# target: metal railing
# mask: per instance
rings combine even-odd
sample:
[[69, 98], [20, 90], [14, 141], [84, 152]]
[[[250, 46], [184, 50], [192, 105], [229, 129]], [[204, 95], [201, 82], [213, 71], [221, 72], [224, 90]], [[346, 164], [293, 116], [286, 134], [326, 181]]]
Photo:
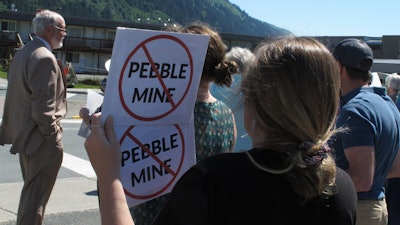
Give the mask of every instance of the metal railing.
[[69, 37], [67, 36], [64, 40], [64, 45], [66, 50], [93, 51], [107, 52], [111, 52], [113, 45], [114, 40], [105, 39], [91, 38], [73, 37]]

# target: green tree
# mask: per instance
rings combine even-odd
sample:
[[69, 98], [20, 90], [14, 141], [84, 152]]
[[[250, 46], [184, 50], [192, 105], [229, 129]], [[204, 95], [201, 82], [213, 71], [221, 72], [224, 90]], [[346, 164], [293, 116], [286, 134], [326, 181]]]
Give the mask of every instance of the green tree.
[[2, 0], [0, 3], [0, 10], [9, 9], [12, 2], [19, 11], [33, 12], [38, 8], [55, 10], [59, 12], [64, 16], [69, 16], [88, 17], [94, 19], [102, 19], [119, 21], [138, 22], [139, 17], [141, 22], [149, 22], [155, 24], [171, 21], [184, 25], [194, 21], [201, 21], [209, 24], [221, 32], [263, 36], [279, 36], [291, 33], [286, 30], [258, 20], [251, 17], [237, 6], [226, 0], [146, 0], [66, 0]]
[[0, 3], [0, 10], [6, 10], [7, 9], [5, 5], [1, 2]]

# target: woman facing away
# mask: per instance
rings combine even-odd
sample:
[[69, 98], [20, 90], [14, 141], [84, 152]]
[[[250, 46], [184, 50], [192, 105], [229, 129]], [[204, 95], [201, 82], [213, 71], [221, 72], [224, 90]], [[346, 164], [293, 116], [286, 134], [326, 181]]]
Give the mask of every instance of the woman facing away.
[[225, 57], [227, 52], [227, 48], [219, 34], [205, 24], [195, 23], [186, 27], [183, 31], [183, 33], [199, 34], [208, 35], [210, 38], [204, 64], [196, 100], [194, 111], [195, 139], [196, 147], [196, 159], [199, 161], [214, 154], [229, 152], [233, 152], [237, 136], [235, 120], [232, 110], [223, 102], [217, 99], [211, 94], [210, 87], [213, 82], [218, 86], [224, 86], [229, 87], [232, 82], [232, 75], [238, 72], [238, 65], [233, 61], [227, 61]]
[[[218, 33], [205, 24], [196, 22], [189, 25], [181, 30], [176, 30], [182, 33], [201, 34], [209, 36], [209, 41], [196, 100], [194, 110], [194, 124], [195, 134], [196, 160], [199, 161], [213, 155], [221, 153], [233, 152], [236, 141], [236, 127], [234, 115], [231, 109], [223, 102], [217, 99], [211, 94], [210, 89], [211, 84], [213, 83], [219, 86], [223, 86], [230, 87], [233, 74], [238, 71], [238, 65], [233, 61], [227, 61], [225, 57], [227, 52], [227, 48]], [[131, 213], [135, 222], [140, 225], [150, 225], [168, 197], [167, 194], [131, 208]]]
[[[301, 37], [289, 37], [262, 44], [255, 53], [255, 60], [250, 64], [242, 83], [242, 90], [244, 98], [244, 119], [245, 127], [252, 140], [253, 148], [247, 152], [218, 154], [207, 158], [199, 162], [185, 173], [173, 188], [168, 200], [152, 224], [188, 225], [193, 224], [280, 224], [284, 225], [303, 224], [345, 225], [355, 224], [356, 202], [356, 194], [352, 181], [344, 171], [336, 167], [329, 148], [326, 143], [335, 130], [333, 128], [339, 101], [339, 71], [334, 59], [326, 47], [314, 39]], [[103, 224], [133, 224], [126, 202], [120, 178], [120, 156], [119, 145], [112, 127], [112, 117], [107, 118], [104, 130], [101, 126], [100, 115], [95, 115], [93, 133], [86, 139], [85, 146], [91, 162], [98, 176]]]

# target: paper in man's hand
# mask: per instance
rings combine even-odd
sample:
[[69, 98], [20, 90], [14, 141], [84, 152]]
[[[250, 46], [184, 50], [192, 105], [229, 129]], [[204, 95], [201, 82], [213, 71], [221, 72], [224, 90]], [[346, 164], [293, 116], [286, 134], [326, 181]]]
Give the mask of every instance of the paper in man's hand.
[[[92, 90], [87, 89], [87, 98], [86, 107], [89, 111], [89, 115], [93, 114], [96, 110], [96, 109], [102, 105], [104, 96]], [[90, 134], [90, 127], [87, 125], [82, 121], [80, 128], [78, 132], [78, 135], [85, 138]]]

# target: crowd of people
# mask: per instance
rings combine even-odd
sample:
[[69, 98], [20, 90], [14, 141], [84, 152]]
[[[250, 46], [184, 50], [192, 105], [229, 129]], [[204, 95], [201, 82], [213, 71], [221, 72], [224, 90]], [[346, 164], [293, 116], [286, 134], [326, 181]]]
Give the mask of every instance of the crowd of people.
[[[210, 39], [194, 110], [195, 136], [197, 163], [184, 173], [169, 194], [129, 209], [121, 180], [120, 166], [121, 158], [120, 146], [114, 129], [112, 116], [101, 119], [101, 113], [81, 115], [92, 128], [85, 142], [85, 148], [98, 178], [99, 200], [102, 224], [124, 225], [171, 224], [321, 224], [392, 225], [400, 223], [400, 113], [396, 106], [399, 102], [400, 75], [390, 75], [386, 81], [387, 88], [370, 86], [373, 55], [371, 48], [363, 41], [352, 38], [341, 40], [332, 51], [314, 38], [287, 36], [264, 41], [257, 46], [246, 60], [241, 59], [241, 55], [227, 57], [227, 49], [218, 33], [209, 26], [202, 23], [193, 23], [186, 27], [181, 27], [174, 32], [209, 35]], [[66, 25], [62, 15], [48, 10], [38, 12], [32, 22], [36, 37], [17, 52], [9, 70], [9, 80], [2, 123], [0, 129], [0, 144], [12, 144], [11, 153], [18, 154], [24, 181], [16, 224], [42, 224], [45, 209], [60, 167], [63, 153], [61, 119], [66, 115], [65, 78], [51, 50], [62, 47], [62, 41], [66, 34]], [[243, 126], [251, 139], [252, 147], [239, 152], [233, 152], [237, 136], [236, 121], [231, 109], [223, 102], [214, 97], [210, 89], [211, 84], [230, 87], [232, 75], [241, 73], [240, 93], [243, 110]]]
[[345, 39], [337, 44], [333, 54], [337, 61], [340, 69], [341, 91], [340, 109], [335, 126], [346, 130], [339, 132], [331, 142], [336, 152], [336, 162], [338, 167], [345, 169], [352, 179], [356, 189], [358, 198], [357, 213], [357, 224], [374, 224], [387, 225], [388, 217], [385, 194], [385, 181], [397, 173], [394, 161], [400, 147], [400, 115], [391, 98], [387, 95], [384, 87], [369, 87], [371, 75], [369, 71], [373, 62], [373, 53], [371, 48], [364, 42], [357, 39]]

